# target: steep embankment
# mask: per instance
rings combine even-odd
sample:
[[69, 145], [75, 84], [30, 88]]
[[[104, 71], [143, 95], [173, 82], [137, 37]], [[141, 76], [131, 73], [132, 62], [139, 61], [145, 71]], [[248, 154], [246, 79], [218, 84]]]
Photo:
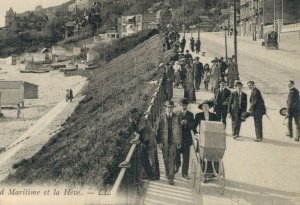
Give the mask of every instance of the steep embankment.
[[9, 176], [6, 182], [29, 183], [39, 183], [48, 182], [74, 184], [94, 184], [99, 185], [113, 183], [115, 178], [119, 171], [118, 166], [120, 162], [124, 160], [129, 148], [129, 142], [131, 136], [127, 114], [130, 107], [135, 106], [142, 112], [146, 109], [149, 99], [153, 92], [154, 87], [147, 83], [157, 75], [160, 59], [163, 55], [162, 48], [162, 43], [159, 36], [155, 35], [129, 52], [114, 59], [104, 67], [97, 70], [93, 71], [93, 75], [85, 92], [86, 97], [80, 103], [71, 117], [67, 120], [64, 130], [55, 136], [32, 158], [21, 162], [15, 165], [17, 169], [15, 173]]

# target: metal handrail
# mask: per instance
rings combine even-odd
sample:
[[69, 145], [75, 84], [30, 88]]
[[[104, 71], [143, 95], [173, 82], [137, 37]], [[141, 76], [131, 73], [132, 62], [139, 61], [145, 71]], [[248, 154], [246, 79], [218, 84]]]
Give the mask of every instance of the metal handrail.
[[[120, 188], [124, 179], [126, 175], [126, 171], [130, 168], [136, 169], [134, 173], [138, 173], [139, 169], [139, 167], [135, 165], [132, 165], [136, 167], [132, 167], [130, 163], [133, 157], [133, 156], [138, 157], [137, 154], [137, 149], [140, 144], [140, 135], [136, 134], [135, 135], [134, 139], [129, 142], [132, 144], [130, 149], [126, 157], [126, 158], [119, 166], [121, 169], [117, 178], [112, 188], [111, 192], [110, 192], [112, 196], [117, 196], [120, 190]], [[165, 96], [164, 91], [164, 87], [162, 83], [162, 77], [159, 81], [158, 86], [155, 90], [154, 94], [150, 100], [148, 108], [144, 114], [145, 117], [149, 122], [154, 130], [155, 132], [157, 128], [157, 123], [156, 123], [160, 114], [161, 108], [162, 107]], [[132, 176], [135, 177], [137, 176]]]

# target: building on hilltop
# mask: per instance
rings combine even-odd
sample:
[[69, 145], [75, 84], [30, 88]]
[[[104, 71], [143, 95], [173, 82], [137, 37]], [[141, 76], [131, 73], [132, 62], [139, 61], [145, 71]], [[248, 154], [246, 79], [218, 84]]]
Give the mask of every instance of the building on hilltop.
[[78, 10], [90, 9], [96, 4], [100, 4], [103, 9], [106, 5], [107, 6], [124, 2], [130, 3], [134, 3], [137, 1], [135, 0], [76, 0], [76, 2], [75, 3], [68, 6], [68, 10], [71, 12], [74, 11], [75, 8], [80, 9]]
[[25, 12], [21, 14], [17, 14], [16, 11], [15, 13], [11, 7], [6, 13], [5, 18], [5, 27], [8, 28], [17, 28], [25, 30], [28, 29], [35, 29], [39, 31], [41, 31], [45, 25], [48, 21], [48, 17], [45, 15], [37, 15], [32, 12]]
[[119, 32], [121, 36], [122, 37], [129, 36], [133, 34], [143, 30], [143, 15], [139, 14], [135, 15], [125, 16], [121, 16], [118, 20], [118, 26]]
[[118, 20], [118, 31], [121, 37], [129, 36], [140, 31], [148, 29], [157, 29], [159, 24], [162, 22], [161, 17], [159, 14], [160, 11], [154, 13], [152, 9], [148, 9], [148, 13], [143, 14], [145, 15], [140, 14], [125, 16], [121, 16]]

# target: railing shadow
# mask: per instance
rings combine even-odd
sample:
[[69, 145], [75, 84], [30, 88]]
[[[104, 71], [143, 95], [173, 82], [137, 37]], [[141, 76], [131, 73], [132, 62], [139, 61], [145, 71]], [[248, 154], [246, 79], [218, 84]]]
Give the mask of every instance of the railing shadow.
[[[299, 204], [295, 200], [297, 197], [299, 201], [300, 194], [299, 193], [280, 190], [259, 186], [235, 181], [231, 180], [226, 180], [226, 190], [222, 196], [217, 193], [217, 186], [212, 186], [206, 185], [208, 186], [203, 187], [202, 192], [204, 196], [212, 196], [218, 198], [220, 197], [225, 198], [228, 200], [232, 200], [233, 202], [243, 204], [264, 205], [281, 205], [290, 204], [288, 205]], [[242, 196], [242, 200], [239, 198], [236, 196]]]

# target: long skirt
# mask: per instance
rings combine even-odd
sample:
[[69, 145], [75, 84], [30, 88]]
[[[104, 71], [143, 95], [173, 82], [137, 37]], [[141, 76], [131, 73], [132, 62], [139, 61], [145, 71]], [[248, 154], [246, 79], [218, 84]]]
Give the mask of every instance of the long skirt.
[[186, 87], [185, 88], [185, 96], [188, 100], [190, 102], [196, 102], [196, 97], [195, 88], [193, 83], [187, 83]]
[[179, 72], [177, 71], [178, 72], [174, 72], [175, 80], [175, 86], [179, 86], [181, 80], [181, 76]]

